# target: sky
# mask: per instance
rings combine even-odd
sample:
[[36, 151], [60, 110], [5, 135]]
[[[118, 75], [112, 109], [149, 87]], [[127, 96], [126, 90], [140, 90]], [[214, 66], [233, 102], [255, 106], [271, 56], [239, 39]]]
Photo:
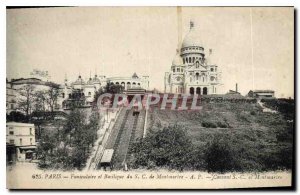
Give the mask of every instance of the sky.
[[[164, 73], [170, 71], [173, 59], [176, 53], [178, 38], [177, 7], [65, 7], [59, 8], [7, 9], [7, 58], [6, 73], [8, 79], [24, 77], [28, 77], [33, 69], [48, 70], [52, 81], [62, 83], [65, 77], [70, 81], [75, 81], [79, 74], [87, 80], [90, 74], [106, 75], [107, 77], [118, 76], [130, 76], [135, 72], [139, 75], [150, 75], [150, 88], [164, 89]], [[199, 37], [203, 42], [205, 51], [213, 50], [214, 59], [222, 73], [222, 92], [226, 93], [230, 89], [234, 89], [237, 82], [239, 90], [244, 96], [250, 89], [274, 89], [276, 97], [294, 97], [294, 11], [292, 7], [279, 8], [275, 7], [182, 7], [182, 40], [188, 32], [190, 20], [194, 21]]]

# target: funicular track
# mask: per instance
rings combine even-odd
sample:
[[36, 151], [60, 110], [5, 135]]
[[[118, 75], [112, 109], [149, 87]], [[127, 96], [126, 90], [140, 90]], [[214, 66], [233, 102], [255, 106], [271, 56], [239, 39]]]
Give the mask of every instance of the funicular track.
[[120, 131], [122, 131], [122, 128], [123, 130], [126, 123], [129, 112], [127, 109], [124, 114], [120, 119], [120, 123], [115, 125], [112, 133], [109, 138], [109, 140], [105, 148], [108, 149], [113, 149], [115, 144], [117, 140], [120, 136]]
[[116, 142], [114, 144], [113, 149], [115, 150], [117, 149], [120, 142], [121, 136], [124, 130], [127, 120], [129, 113], [129, 112], [127, 109], [125, 116], [123, 120], [123, 122], [119, 130], [119, 132], [117, 136]]
[[143, 130], [145, 119], [145, 112], [143, 109], [139, 114], [135, 124], [134, 123], [134, 127], [132, 131], [130, 140], [128, 150], [126, 157], [126, 162], [129, 162], [133, 156], [131, 154], [131, 149], [133, 144], [138, 138], [142, 138], [143, 134]]
[[121, 169], [127, 169], [127, 162], [131, 160], [132, 156], [130, 152], [132, 145], [137, 138], [142, 138], [145, 120], [145, 115], [146, 111], [144, 109], [138, 113], [133, 114], [135, 110], [131, 109], [129, 110], [124, 110], [117, 120], [117, 122], [112, 131], [112, 133], [109, 138], [108, 142], [105, 147], [105, 149], [112, 149], [114, 150], [111, 161], [112, 169], [118, 170]]
[[114, 169], [121, 169], [124, 167], [124, 163], [126, 163], [126, 158], [129, 147], [130, 140], [136, 129], [137, 119], [138, 121], [138, 115], [134, 115], [133, 117], [133, 112], [131, 109], [129, 115], [127, 118], [126, 124], [124, 128], [120, 133], [121, 137], [117, 140], [115, 145], [114, 148], [114, 153], [112, 161], [113, 163]]

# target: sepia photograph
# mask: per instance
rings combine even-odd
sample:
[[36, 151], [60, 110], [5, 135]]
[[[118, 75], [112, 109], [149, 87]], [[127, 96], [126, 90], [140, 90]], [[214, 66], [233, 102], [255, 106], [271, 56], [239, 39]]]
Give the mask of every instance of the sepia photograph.
[[171, 7], [6, 7], [6, 188], [11, 189], [219, 189], [294, 188], [295, 166], [295, 88], [294, 7], [199, 7], [175, 6]]

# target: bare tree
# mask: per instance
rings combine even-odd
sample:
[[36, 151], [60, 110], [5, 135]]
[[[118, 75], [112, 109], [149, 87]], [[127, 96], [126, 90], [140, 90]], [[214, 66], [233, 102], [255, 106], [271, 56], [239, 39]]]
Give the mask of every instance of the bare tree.
[[53, 86], [51, 86], [46, 92], [46, 97], [47, 103], [49, 107], [51, 112], [53, 112], [55, 107], [57, 103], [58, 98], [60, 94], [60, 89]]
[[34, 105], [35, 109], [33, 110], [38, 111], [46, 111], [47, 100], [47, 96], [45, 95], [47, 95], [46, 91], [42, 90], [38, 90], [40, 91], [36, 91], [34, 95], [35, 99], [35, 103]]
[[18, 103], [18, 109], [23, 112], [25, 113], [26, 117], [30, 116], [31, 113], [34, 105], [35, 97], [35, 91], [34, 93], [35, 87], [33, 85], [27, 84], [29, 85], [24, 85], [24, 86], [20, 88], [19, 92]]

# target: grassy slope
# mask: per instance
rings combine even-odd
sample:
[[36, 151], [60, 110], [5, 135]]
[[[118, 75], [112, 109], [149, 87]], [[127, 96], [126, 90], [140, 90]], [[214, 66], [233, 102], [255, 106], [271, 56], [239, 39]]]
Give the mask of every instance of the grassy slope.
[[[233, 147], [234, 146], [238, 149], [239, 158], [243, 161], [243, 166], [251, 170], [255, 169], [260, 170], [265, 168], [266, 161], [270, 163], [270, 167], [276, 164], [276, 166], [270, 169], [277, 169], [278, 165], [283, 163], [280, 161], [286, 153], [287, 159], [286, 163], [291, 164], [292, 138], [292, 124], [289, 124], [281, 113], [276, 114], [268, 113], [264, 113], [259, 105], [255, 103], [237, 103], [223, 102], [221, 103], [207, 103], [203, 104], [203, 109], [199, 111], [178, 111], [162, 110], [155, 108], [151, 111], [149, 111], [148, 120], [148, 126], [149, 128], [161, 125], [165, 126], [176, 123], [187, 128], [188, 134], [196, 146], [202, 146], [209, 142], [218, 134], [222, 136], [228, 136], [234, 139]], [[203, 123], [207, 123], [207, 122], [215, 124], [221, 123], [226, 124], [230, 127], [227, 128], [211, 128], [203, 127]], [[283, 167], [290, 167], [288, 165]]]

